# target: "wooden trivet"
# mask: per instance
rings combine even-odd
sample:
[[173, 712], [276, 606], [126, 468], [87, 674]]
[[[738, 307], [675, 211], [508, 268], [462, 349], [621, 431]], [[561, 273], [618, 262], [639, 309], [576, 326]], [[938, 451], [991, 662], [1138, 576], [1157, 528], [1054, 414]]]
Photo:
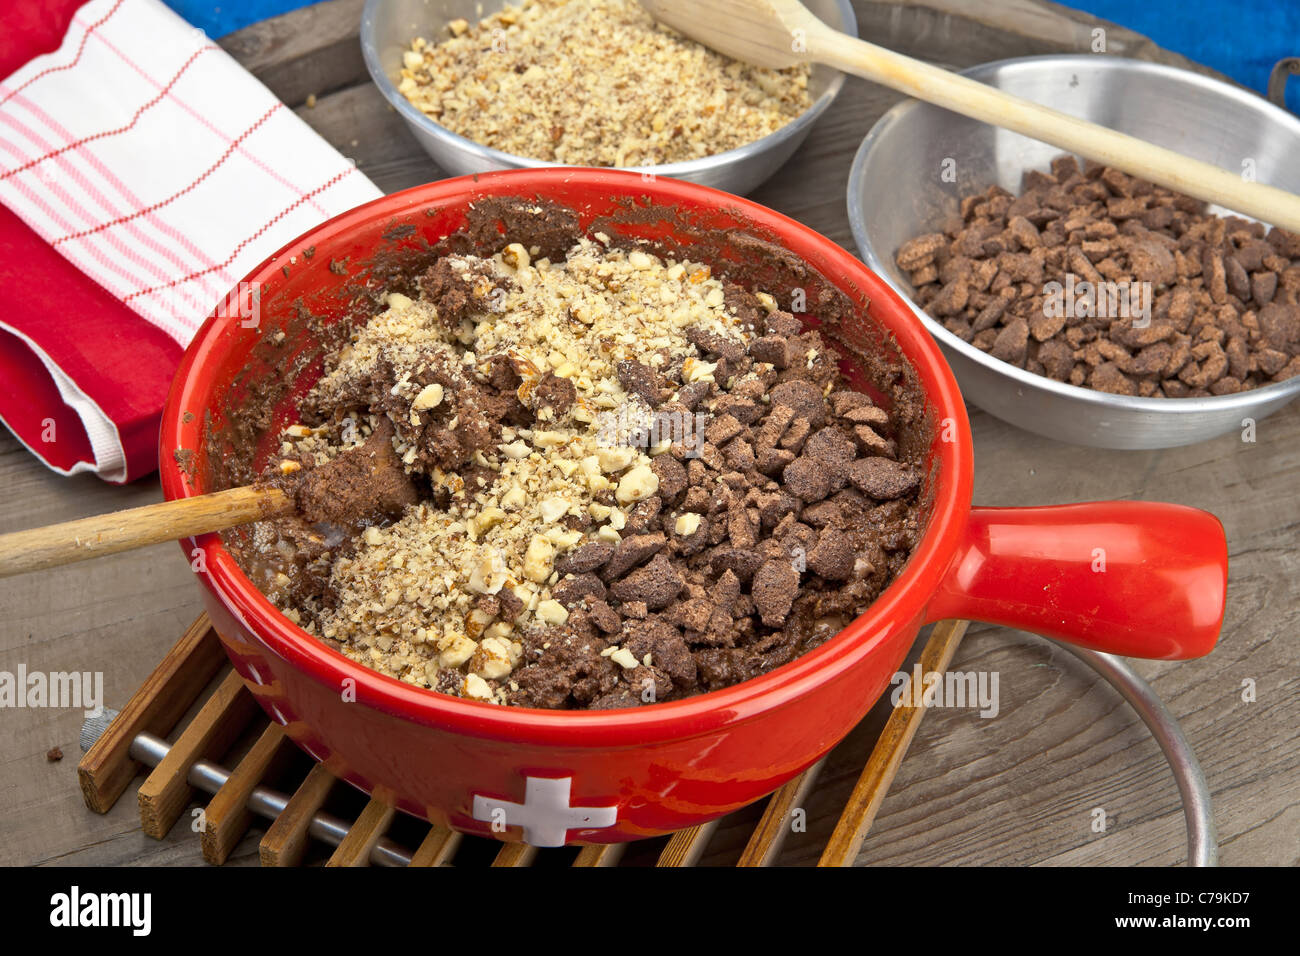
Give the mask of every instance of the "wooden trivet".
[[[98, 813], [108, 812], [142, 770], [150, 768], [137, 793], [142, 831], [158, 840], [167, 835], [200, 790], [213, 795], [201, 812], [200, 844], [204, 860], [222, 865], [258, 815], [271, 821], [258, 847], [263, 866], [300, 865], [314, 840], [334, 848], [327, 866], [395, 865], [432, 866], [451, 864], [470, 843], [494, 849], [493, 866], [531, 866], [541, 851], [520, 843], [502, 844], [420, 821], [424, 836], [408, 846], [386, 835], [398, 814], [393, 807], [372, 796], [354, 818], [347, 821], [323, 809], [339, 781], [323, 765], [313, 764], [289, 794], [263, 783], [282, 773], [296, 750], [280, 726], [266, 719], [227, 661], [206, 614], [195, 621], [107, 728], [89, 721], [82, 734], [85, 752], [77, 771], [86, 806]], [[824, 867], [853, 864], [926, 711], [904, 689], [869, 757], [818, 863]], [[826, 758], [772, 793], [736, 865], [772, 865], [790, 828], [790, 817], [814, 787]], [[700, 860], [720, 820], [674, 833], [658, 855], [658, 866], [693, 866]], [[921, 673], [944, 673], [969, 624], [964, 620], [937, 623], [920, 656]], [[573, 866], [615, 866], [625, 854], [629, 843], [579, 848]], [[217, 763], [238, 739], [253, 737], [252, 743], [230, 771]], [[198, 709], [169, 745], [165, 739], [198, 704]], [[218, 675], [222, 677], [200, 706], [200, 697]]]

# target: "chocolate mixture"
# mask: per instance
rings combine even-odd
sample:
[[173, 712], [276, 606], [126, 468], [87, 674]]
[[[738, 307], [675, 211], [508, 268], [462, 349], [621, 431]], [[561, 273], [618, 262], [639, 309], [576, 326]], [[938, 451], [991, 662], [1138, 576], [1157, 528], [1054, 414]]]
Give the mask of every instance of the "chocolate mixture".
[[433, 690], [503, 704], [547, 708], [617, 708], [671, 700], [736, 684], [787, 662], [837, 634], [894, 580], [922, 534], [916, 406], [896, 392], [892, 411], [846, 386], [830, 345], [769, 296], [713, 274], [708, 266], [619, 246], [601, 233], [544, 248], [508, 242], [518, 229], [494, 257], [452, 253], [439, 258], [326, 360], [324, 376], [306, 398], [263, 477], [294, 493], [301, 512], [226, 538], [242, 567], [289, 617], [341, 652], [377, 670]]

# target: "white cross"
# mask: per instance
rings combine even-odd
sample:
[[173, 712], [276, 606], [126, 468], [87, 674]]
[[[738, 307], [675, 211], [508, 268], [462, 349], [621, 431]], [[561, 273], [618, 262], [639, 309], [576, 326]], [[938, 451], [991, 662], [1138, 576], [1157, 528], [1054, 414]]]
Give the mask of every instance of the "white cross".
[[619, 807], [573, 807], [569, 806], [572, 778], [536, 778], [529, 776], [526, 780], [525, 799], [523, 804], [477, 795], [473, 795], [473, 819], [481, 821], [521, 826], [524, 843], [539, 847], [559, 847], [565, 844], [568, 830], [579, 828], [605, 828], [615, 825]]

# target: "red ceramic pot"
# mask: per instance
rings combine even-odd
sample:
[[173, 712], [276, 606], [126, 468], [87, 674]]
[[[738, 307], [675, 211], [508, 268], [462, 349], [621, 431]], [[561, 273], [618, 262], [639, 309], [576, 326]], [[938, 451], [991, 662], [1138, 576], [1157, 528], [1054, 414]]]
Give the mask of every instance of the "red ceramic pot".
[[[211, 466], [204, 443], [205, 412], [220, 419], [245, 383], [241, 374], [259, 337], [281, 327], [299, 301], [315, 311], [340, 310], [346, 287], [382, 247], [434, 243], [464, 224], [467, 204], [491, 195], [543, 196], [577, 210], [582, 225], [646, 196], [715, 228], [740, 229], [766, 237], [801, 257], [861, 307], [863, 319], [854, 339], [895, 349], [913, 367], [935, 424], [926, 481], [931, 504], [926, 532], [902, 574], [868, 610], [825, 645], [770, 673], [721, 691], [636, 709], [599, 712], [561, 712], [508, 708], [428, 692], [368, 670], [315, 640], [281, 615], [240, 570], [215, 533], [183, 542], [200, 578], [208, 611], [235, 667], [263, 708], [299, 745], [340, 777], [415, 814], [463, 831], [541, 845], [631, 840], [699, 824], [760, 798], [815, 762], [847, 734], [886, 689], [923, 624], [952, 616], [986, 620], [1124, 655], [1170, 659], [1203, 656], [1217, 639], [1224, 609], [1227, 555], [1223, 528], [1209, 513], [1175, 505], [1119, 502], [1022, 509], [972, 509], [972, 440], [960, 393], [939, 351], [905, 304], [884, 282], [832, 241], [773, 211], [702, 186], [611, 171], [556, 168], [495, 173], [438, 182], [382, 198], [335, 218], [286, 247], [247, 278], [262, 292], [260, 326], [214, 315], [202, 328], [182, 360], [163, 415], [160, 470], [168, 499], [209, 491]], [[646, 224], [647, 235], [671, 235], [676, 227], [668, 221]]]

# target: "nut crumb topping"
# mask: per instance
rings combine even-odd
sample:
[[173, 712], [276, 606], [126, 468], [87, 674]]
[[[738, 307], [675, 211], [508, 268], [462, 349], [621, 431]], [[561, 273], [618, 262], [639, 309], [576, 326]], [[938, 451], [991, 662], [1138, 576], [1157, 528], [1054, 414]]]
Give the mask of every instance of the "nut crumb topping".
[[[725, 308], [721, 281], [694, 263], [664, 261], [640, 251], [626, 253], [583, 238], [562, 264], [536, 259], [515, 243], [491, 259], [452, 257], [450, 266], [464, 280], [507, 291], [501, 299], [483, 298], [487, 308], [449, 328], [433, 302], [390, 293], [385, 311], [369, 320], [331, 363], [310, 398], [322, 406], [343, 404], [376, 379], [394, 382], [386, 391], [398, 404], [396, 422], [420, 421], [423, 413], [453, 415], [505, 357], [519, 382], [515, 393], [526, 408], [536, 403], [542, 381], [551, 376], [571, 383], [574, 400], [564, 411], [546, 416], [546, 427], [508, 426], [495, 444], [476, 453], [476, 463], [493, 477], [480, 488], [419, 458], [420, 429], [399, 430], [394, 449], [411, 471], [423, 471], [447, 502], [422, 502], [388, 527], [367, 526], [351, 554], [336, 558], [329, 575], [336, 602], [314, 615], [320, 634], [358, 662], [411, 683], [434, 684], [447, 671], [467, 672], [451, 689], [466, 696], [505, 703], [503, 679], [520, 663], [524, 648], [512, 635], [529, 624], [564, 625], [569, 611], [552, 597], [556, 560], [589, 539], [619, 543], [631, 509], [659, 489], [649, 449], [620, 443], [652, 417], [651, 406], [621, 383], [618, 367], [650, 352], [659, 369], [679, 368], [697, 355], [686, 328], [740, 341], [737, 318]], [[326, 461], [338, 454], [306, 426], [292, 425], [283, 436]], [[482, 605], [505, 594], [515, 612], [503, 618]], [[423, 382], [432, 367], [450, 376], [455, 386]]]
[[452, 131], [484, 145], [521, 156], [573, 165], [637, 167], [691, 160], [737, 148], [777, 131], [810, 107], [807, 65], [774, 72], [729, 59], [655, 22], [636, 0], [526, 0], [518, 7], [508, 6], [471, 27], [463, 18], [447, 25], [448, 38], [436, 45], [417, 37], [404, 55], [399, 91], [427, 115]]

